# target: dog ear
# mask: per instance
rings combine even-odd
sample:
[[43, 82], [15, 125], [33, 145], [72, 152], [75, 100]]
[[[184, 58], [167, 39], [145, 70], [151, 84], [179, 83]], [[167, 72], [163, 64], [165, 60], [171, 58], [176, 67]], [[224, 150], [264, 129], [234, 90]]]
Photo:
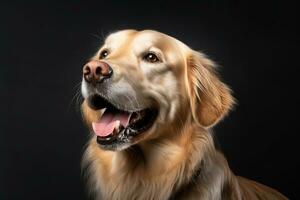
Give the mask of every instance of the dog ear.
[[232, 107], [234, 103], [234, 99], [231, 94], [231, 90], [220, 80], [217, 74], [214, 69], [215, 67], [215, 63], [209, 59], [203, 54], [199, 52], [193, 51], [187, 58], [187, 71], [188, 81], [189, 87], [188, 87], [191, 105], [192, 114], [194, 119], [198, 122], [204, 127], [210, 127], [217, 123]]

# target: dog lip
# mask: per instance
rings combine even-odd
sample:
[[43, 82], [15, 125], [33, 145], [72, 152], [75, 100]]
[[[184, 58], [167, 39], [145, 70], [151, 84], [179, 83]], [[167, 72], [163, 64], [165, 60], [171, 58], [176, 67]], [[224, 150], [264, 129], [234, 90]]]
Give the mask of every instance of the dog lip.
[[109, 98], [99, 93], [94, 93], [96, 94], [92, 94], [88, 97], [87, 98], [87, 102], [89, 107], [94, 110], [99, 110], [103, 108], [108, 107], [114, 108], [121, 111], [128, 112], [138, 112], [143, 110], [147, 108], [145, 107], [143, 107], [129, 108], [121, 104], [117, 104], [113, 101], [109, 100]]

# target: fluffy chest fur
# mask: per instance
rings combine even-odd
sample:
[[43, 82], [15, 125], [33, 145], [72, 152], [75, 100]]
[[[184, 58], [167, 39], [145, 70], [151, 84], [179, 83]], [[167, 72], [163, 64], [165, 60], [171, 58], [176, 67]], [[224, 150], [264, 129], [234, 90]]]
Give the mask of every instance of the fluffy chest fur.
[[202, 141], [204, 138], [199, 137], [192, 143], [187, 142], [185, 136], [179, 143], [175, 143], [169, 140], [165, 141], [155, 142], [141, 146], [132, 148], [121, 152], [115, 152], [103, 151], [98, 147], [96, 142], [92, 139], [85, 153], [83, 165], [86, 169], [88, 178], [89, 186], [91, 193], [95, 195], [97, 199], [111, 199], [116, 200], [120, 199], [124, 200], [139, 199], [143, 200], [152, 199], [163, 200], [168, 199], [184, 186], [189, 184], [194, 173], [197, 170], [202, 157], [202, 152], [206, 151]]

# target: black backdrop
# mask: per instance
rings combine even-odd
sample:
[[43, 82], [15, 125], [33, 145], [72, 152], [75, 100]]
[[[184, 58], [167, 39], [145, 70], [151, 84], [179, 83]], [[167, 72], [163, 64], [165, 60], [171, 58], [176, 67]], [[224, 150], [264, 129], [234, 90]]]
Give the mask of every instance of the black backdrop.
[[1, 56], [0, 77], [1, 101], [0, 154], [1, 158], [0, 169], [0, 199], [86, 199], [84, 184], [80, 175], [80, 160], [87, 137], [87, 132], [83, 126], [74, 96], [81, 78], [81, 69], [87, 58], [93, 54], [99, 46], [103, 37], [111, 32], [125, 28], [146, 29], [155, 29], [176, 37], [189, 45], [206, 53], [221, 66], [220, 71], [224, 81], [231, 86], [238, 103], [234, 111], [215, 128], [215, 136], [219, 147], [225, 154], [233, 171], [237, 174], [256, 180], [279, 190], [292, 199], [300, 198], [298, 175], [299, 166], [298, 143], [298, 119], [296, 113], [298, 99], [297, 95], [298, 39], [296, 31], [296, 6], [276, 1], [269, 3], [248, 3], [240, 1], [186, 1], [179, 3], [168, 1], [161, 3], [153, 1], [141, 2], [122, 2], [114, 1], [85, 2], [73, 1], [62, 3], [32, 1], [1, 3]]

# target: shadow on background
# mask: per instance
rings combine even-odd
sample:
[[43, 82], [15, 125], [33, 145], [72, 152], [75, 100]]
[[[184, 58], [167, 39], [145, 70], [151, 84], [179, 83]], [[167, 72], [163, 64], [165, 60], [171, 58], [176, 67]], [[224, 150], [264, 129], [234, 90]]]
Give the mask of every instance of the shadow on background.
[[219, 70], [225, 82], [232, 87], [238, 104], [226, 119], [215, 128], [215, 135], [219, 148], [224, 152], [234, 173], [253, 179], [275, 188], [292, 199], [300, 198], [298, 179], [299, 161], [297, 153], [298, 147], [298, 133], [296, 109], [298, 101], [297, 90], [298, 46], [299, 39], [294, 27], [296, 23], [296, 15], [292, 5], [275, 1], [271, 4], [246, 3], [241, 1], [185, 1], [179, 4], [171, 1], [160, 2], [150, 1], [143, 3], [135, 2], [127, 3], [114, 0], [82, 3], [78, 1], [56, 3], [32, 1], [24, 3], [1, 3], [1, 50], [4, 61], [0, 68], [1, 110], [1, 140], [0, 153], [2, 158], [0, 175], [1, 181], [0, 199], [87, 199], [84, 184], [80, 175], [80, 160], [87, 138], [87, 131], [82, 123], [76, 97], [72, 100], [79, 88], [82, 66], [97, 49], [106, 35], [111, 32], [125, 28], [144, 29], [155, 29], [173, 36], [184, 42], [193, 48], [201, 50], [221, 66]]

